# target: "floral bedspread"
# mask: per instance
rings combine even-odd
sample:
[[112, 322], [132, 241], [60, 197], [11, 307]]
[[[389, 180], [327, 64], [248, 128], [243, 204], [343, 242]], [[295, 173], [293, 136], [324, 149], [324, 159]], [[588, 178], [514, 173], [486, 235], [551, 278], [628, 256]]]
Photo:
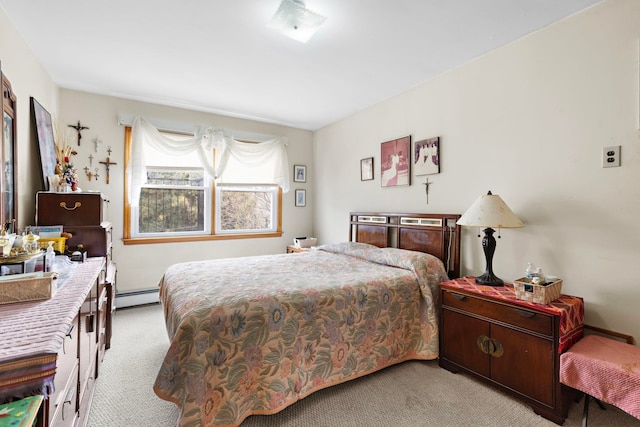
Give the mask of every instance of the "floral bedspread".
[[170, 345], [154, 385], [154, 391], [159, 397], [175, 403], [180, 409], [179, 426], [238, 426], [248, 415], [276, 413], [314, 391], [352, 379], [409, 359], [435, 359], [438, 354], [437, 300], [439, 282], [447, 280], [445, 269], [439, 259], [422, 253], [349, 242], [324, 246], [306, 253], [261, 256], [180, 263], [168, 268], [159, 284]]

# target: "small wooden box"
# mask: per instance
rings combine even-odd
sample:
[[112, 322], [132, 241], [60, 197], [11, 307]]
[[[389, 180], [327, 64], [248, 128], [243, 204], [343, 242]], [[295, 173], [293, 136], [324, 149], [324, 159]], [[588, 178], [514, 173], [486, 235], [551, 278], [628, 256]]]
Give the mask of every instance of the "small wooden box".
[[43, 273], [33, 273], [4, 276], [0, 281], [0, 304], [49, 299], [54, 296], [57, 289], [56, 283], [54, 279], [58, 278], [58, 273], [52, 272], [45, 272]]
[[53, 192], [38, 192], [36, 202], [36, 221], [37, 225], [49, 225], [64, 224], [64, 226], [73, 226], [98, 225], [105, 220], [107, 198], [102, 193], [84, 192], [57, 193]]
[[542, 304], [548, 304], [560, 297], [562, 288], [562, 280], [558, 279], [545, 286], [532, 283], [531, 279], [527, 278], [521, 278], [514, 281], [513, 284], [517, 299]]

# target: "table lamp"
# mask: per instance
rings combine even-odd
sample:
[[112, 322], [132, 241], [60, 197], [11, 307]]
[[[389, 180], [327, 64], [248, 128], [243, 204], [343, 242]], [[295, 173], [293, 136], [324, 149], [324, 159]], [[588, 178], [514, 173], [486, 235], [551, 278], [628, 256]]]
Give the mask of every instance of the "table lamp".
[[482, 242], [486, 263], [486, 271], [480, 276], [476, 277], [476, 283], [491, 286], [501, 286], [505, 283], [493, 273], [492, 261], [496, 245], [496, 241], [493, 235], [495, 231], [494, 228], [520, 228], [525, 226], [515, 215], [502, 199], [497, 195], [493, 195], [489, 190], [486, 195], [480, 196], [460, 218], [456, 223], [460, 225], [465, 226], [487, 227], [483, 230], [485, 232]]

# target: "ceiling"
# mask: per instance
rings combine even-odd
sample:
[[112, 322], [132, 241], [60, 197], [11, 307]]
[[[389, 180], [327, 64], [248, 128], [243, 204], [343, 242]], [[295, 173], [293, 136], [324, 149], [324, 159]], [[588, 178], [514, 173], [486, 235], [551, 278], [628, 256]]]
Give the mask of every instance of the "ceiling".
[[329, 18], [306, 45], [267, 29], [266, 25], [279, 6], [280, 0], [56, 0], [0, 0], [0, 5], [53, 80], [60, 87], [174, 106], [314, 130], [341, 119], [415, 86], [492, 50], [602, 1], [599, 0], [306, 0], [306, 7]]

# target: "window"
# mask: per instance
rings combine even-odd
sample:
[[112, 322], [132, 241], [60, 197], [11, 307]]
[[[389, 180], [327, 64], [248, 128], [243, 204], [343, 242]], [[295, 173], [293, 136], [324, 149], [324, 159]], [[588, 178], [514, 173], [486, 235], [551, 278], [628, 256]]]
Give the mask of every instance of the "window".
[[206, 206], [210, 206], [210, 187], [206, 182], [204, 172], [202, 168], [155, 166], [148, 166], [147, 171], [148, 183], [142, 186], [139, 204], [136, 209], [138, 220], [133, 224], [136, 228], [134, 235], [141, 236], [167, 235], [174, 234], [179, 235], [207, 233], [210, 229], [210, 216], [207, 212]]
[[[272, 237], [281, 235], [281, 190], [276, 184], [266, 183], [239, 184], [215, 183], [201, 166], [197, 152], [181, 156], [168, 155], [145, 144], [144, 159], [147, 180], [141, 187], [137, 206], [127, 204], [125, 210], [125, 244], [217, 239], [256, 237]], [[125, 148], [130, 154], [131, 144], [131, 128], [127, 127], [125, 134]], [[173, 140], [186, 140], [193, 136], [162, 132]], [[211, 163], [216, 155], [213, 151], [207, 154]]]
[[216, 189], [216, 227], [215, 233], [219, 234], [273, 232], [277, 231], [277, 215], [278, 210], [274, 208], [278, 201], [278, 189], [277, 185], [223, 184], [217, 184]]

